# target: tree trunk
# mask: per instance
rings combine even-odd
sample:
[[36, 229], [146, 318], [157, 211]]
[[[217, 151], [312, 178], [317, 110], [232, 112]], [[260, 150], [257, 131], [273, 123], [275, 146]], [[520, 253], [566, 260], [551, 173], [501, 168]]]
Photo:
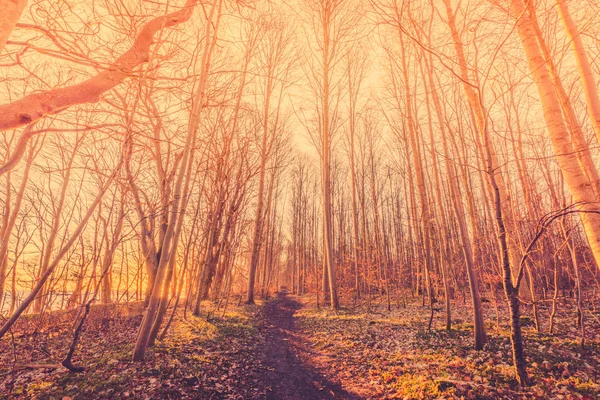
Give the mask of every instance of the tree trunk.
[[1, 232], [0, 243], [0, 299], [3, 299], [5, 287], [8, 258], [8, 253], [10, 240], [21, 206], [25, 189], [29, 180], [29, 174], [35, 154], [35, 145], [32, 145], [29, 151], [22, 179], [13, 204], [12, 210], [8, 208], [10, 205], [10, 195], [11, 191], [10, 184], [7, 184], [7, 201], [6, 206], [7, 208]]
[[[461, 38], [456, 25], [456, 18], [450, 2], [450, 0], [443, 0], [445, 5], [448, 22], [458, 60], [462, 85], [472, 113], [474, 116], [474, 126], [477, 130], [480, 142], [487, 142], [487, 148], [482, 151], [488, 154], [492, 166], [491, 170], [494, 176], [501, 200], [500, 204], [507, 229], [507, 238], [506, 236], [511, 268], [517, 268], [520, 260], [520, 252], [518, 243], [512, 236], [516, 231], [516, 226], [512, 216], [511, 201], [507, 190], [493, 143], [484, 137], [487, 133], [487, 124], [486, 115], [482, 101], [481, 94], [472, 86], [467, 63]], [[495, 195], [488, 176], [488, 187], [492, 197]], [[516, 274], [513, 269], [513, 276]]]
[[329, 127], [330, 121], [330, 89], [329, 84], [330, 72], [330, 30], [332, 29], [331, 12], [326, 6], [322, 13], [323, 45], [322, 59], [323, 69], [322, 118], [322, 146], [321, 150], [322, 164], [323, 223], [324, 245], [324, 262], [329, 289], [331, 308], [335, 310], [339, 308], [339, 302], [337, 292], [335, 268], [333, 252], [332, 219], [331, 168], [330, 144], [331, 134]]
[[[594, 183], [594, 189], [597, 197], [600, 197], [600, 176], [593, 161], [588, 142], [585, 138], [582, 127], [578, 119], [571, 100], [568, 95], [560, 77], [545, 40], [538, 22], [534, 2], [528, 0], [527, 7], [531, 19], [532, 27], [535, 33], [540, 48], [548, 67], [548, 71], [555, 86], [557, 94], [565, 120], [570, 133], [579, 163], [585, 174], [588, 180]], [[515, 108], [516, 115], [518, 119], [518, 113]], [[596, 134], [598, 138], [598, 130]]]
[[[152, 326], [156, 317], [162, 293], [163, 281], [167, 272], [169, 257], [174, 255], [177, 249], [172, 247], [172, 243], [177, 243], [178, 239], [175, 235], [175, 227], [179, 212], [185, 213], [185, 209], [180, 209], [181, 199], [186, 193], [181, 192], [189, 161], [193, 154], [192, 145], [196, 142], [196, 138], [199, 127], [200, 115], [205, 103], [207, 81], [212, 51], [216, 45], [218, 29], [221, 13], [222, 0], [214, 0], [210, 8], [206, 23], [205, 44], [202, 60], [202, 68], [189, 121], [184, 153], [173, 190], [174, 199], [171, 207], [168, 227], [164, 237], [160, 259], [151, 295], [140, 326], [133, 354], [133, 361], [143, 361], [149, 342]], [[215, 10], [217, 14], [214, 29], [211, 35]]]
[[600, 145], [600, 99], [598, 95], [598, 89], [596, 85], [596, 81], [593, 74], [582, 39], [582, 36], [571, 17], [566, 0], [556, 0], [558, 11], [565, 30], [570, 40], [570, 45], [576, 59], [587, 103], [588, 115], [593, 126], [597, 141]]
[[72, 246], [78, 239], [90, 218], [101, 201], [103, 196], [108, 188], [115, 178], [120, 167], [120, 164], [101, 189], [76, 228], [68, 240], [57, 254], [49, 265], [44, 274], [38, 280], [36, 284], [30, 293], [23, 301], [14, 313], [4, 324], [0, 329], [0, 339], [4, 336], [16, 321], [30, 305], [44, 286], [45, 283], [52, 274], [55, 269]]
[[[600, 210], [596, 203], [597, 199], [593, 189], [593, 183], [588, 180], [579, 164], [568, 132], [561, 114], [561, 109], [555, 86], [550, 76], [547, 65], [541, 53], [529, 14], [525, 12], [525, 6], [522, 0], [510, 0], [511, 12], [516, 21], [517, 31], [528, 61], [530, 70], [539, 93], [548, 132], [553, 146], [557, 161], [575, 202], [581, 203], [581, 209], [585, 211], [596, 211]], [[600, 214], [588, 212], [580, 214], [587, 238], [597, 266], [600, 268]]]

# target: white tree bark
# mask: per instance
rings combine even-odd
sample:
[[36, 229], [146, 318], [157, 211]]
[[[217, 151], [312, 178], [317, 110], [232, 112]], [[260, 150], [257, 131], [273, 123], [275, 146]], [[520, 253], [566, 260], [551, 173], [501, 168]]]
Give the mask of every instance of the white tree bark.
[[556, 0], [556, 2], [560, 17], [566, 32], [571, 41], [570, 44], [576, 60], [581, 78], [588, 109], [588, 114], [593, 126], [598, 143], [600, 143], [600, 101], [596, 87], [596, 83], [588, 57], [582, 40], [581, 35], [570, 14], [566, 0]]
[[[581, 209], [585, 211], [600, 211], [593, 188], [593, 183], [588, 180], [578, 162], [569, 133], [567, 129], [561, 112], [560, 103], [545, 60], [540, 50], [529, 14], [525, 12], [525, 5], [523, 0], [510, 0], [511, 13], [516, 20], [517, 31], [519, 36], [529, 64], [529, 68], [539, 93], [544, 113], [548, 134], [551, 140], [558, 164], [575, 202], [581, 203]], [[594, 212], [584, 212], [581, 217], [586, 235], [597, 265], [600, 266], [600, 215]]]

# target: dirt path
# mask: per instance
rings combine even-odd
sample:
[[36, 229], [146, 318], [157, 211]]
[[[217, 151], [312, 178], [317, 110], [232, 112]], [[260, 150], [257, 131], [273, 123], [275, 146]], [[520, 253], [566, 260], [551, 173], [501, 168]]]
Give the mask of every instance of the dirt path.
[[264, 307], [260, 315], [263, 328], [266, 329], [267, 338], [264, 348], [264, 363], [268, 370], [266, 380], [268, 385], [266, 398], [270, 400], [343, 399], [358, 399], [360, 398], [347, 392], [339, 385], [330, 381], [319, 373], [311, 364], [311, 352], [306, 348], [301, 335], [294, 329], [294, 314], [302, 306], [283, 291], [276, 299], [268, 302]]

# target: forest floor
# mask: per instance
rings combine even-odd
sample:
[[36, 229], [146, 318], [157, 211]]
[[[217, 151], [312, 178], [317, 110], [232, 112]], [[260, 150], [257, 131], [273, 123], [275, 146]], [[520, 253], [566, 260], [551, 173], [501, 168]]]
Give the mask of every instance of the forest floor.
[[[492, 305], [486, 304], [489, 339], [484, 351], [472, 351], [472, 328], [469, 307], [459, 302], [453, 305], [453, 329], [445, 332], [441, 313], [436, 313], [432, 330], [428, 331], [429, 310], [416, 299], [407, 299], [387, 310], [383, 300], [359, 303], [336, 312], [316, 307], [314, 296], [294, 296], [281, 293], [277, 297], [253, 306], [230, 306], [226, 313], [211, 313], [210, 319], [178, 315], [167, 338], [150, 351], [144, 364], [130, 361], [137, 328], [141, 319], [141, 305], [93, 307], [73, 362], [86, 368], [83, 373], [72, 373], [59, 365], [72, 339], [73, 312], [52, 313], [45, 316], [22, 318], [9, 335], [0, 341], [0, 399], [106, 399], [121, 398], [144, 399], [411, 399], [460, 398], [475, 399], [600, 399], [600, 332], [599, 313], [589, 313], [586, 349], [580, 349], [571, 305], [561, 304], [554, 335], [534, 332], [530, 316], [523, 317], [526, 350], [533, 386], [521, 389], [513, 377], [506, 320], [497, 325]], [[542, 328], [547, 330], [547, 309], [541, 309]], [[500, 305], [500, 315], [506, 310]]]

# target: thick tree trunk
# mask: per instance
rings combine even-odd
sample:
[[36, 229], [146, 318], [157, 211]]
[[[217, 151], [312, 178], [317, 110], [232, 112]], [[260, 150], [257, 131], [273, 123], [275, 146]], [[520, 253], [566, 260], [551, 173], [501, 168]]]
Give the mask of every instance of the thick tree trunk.
[[576, 59], [586, 99], [588, 110], [588, 115], [593, 126], [597, 141], [600, 145], [600, 99], [598, 95], [598, 90], [589, 60], [582, 40], [582, 36], [574, 22], [570, 14], [566, 0], [556, 0], [556, 2], [560, 17], [566, 32], [570, 40], [570, 45]]
[[[17, 128], [38, 120], [45, 116], [57, 114], [73, 105], [98, 102], [102, 94], [115, 87], [132, 74], [135, 68], [149, 60], [150, 48], [154, 40], [154, 35], [163, 29], [173, 27], [185, 22], [189, 19], [198, 0], [187, 0], [185, 5], [179, 10], [151, 20], [145, 24], [136, 38], [131, 48], [115, 60], [113, 64], [88, 80], [71, 86], [61, 87], [30, 94], [18, 100], [0, 106], [0, 131]], [[11, 0], [3, 0], [2, 3], [12, 3]]]
[[[183, 191], [184, 195], [182, 199], [181, 212], [174, 216], [176, 219], [173, 240], [171, 246], [171, 254], [169, 255], [168, 268], [160, 297], [158, 309], [149, 334], [148, 342], [148, 346], [153, 347], [162, 323], [167, 310], [167, 306], [169, 301], [169, 293], [177, 261], [177, 252], [185, 218], [185, 213], [190, 197], [190, 185], [192, 181], [192, 168], [194, 164], [194, 153], [191, 151], [187, 165], [181, 165], [181, 169], [186, 168], [186, 173], [184, 187]], [[196, 146], [195, 136], [193, 139], [192, 146]], [[177, 161], [173, 167], [177, 168]]]
[[[578, 119], [572, 103], [563, 84], [541, 30], [537, 18], [535, 6], [533, 1], [527, 1], [527, 8], [531, 19], [532, 27], [545, 60], [548, 67], [548, 71], [556, 89], [557, 94], [565, 120], [570, 133], [579, 163], [585, 174], [588, 180], [594, 183], [594, 189], [597, 197], [600, 197], [600, 176], [593, 161], [588, 142], [585, 138], [582, 127]], [[596, 137], [600, 137], [598, 133], [599, 128], [596, 132]], [[518, 113], [515, 108], [515, 114], [518, 119]], [[593, 97], [593, 93], [589, 96]]]
[[[581, 203], [581, 209], [585, 211], [600, 211], [593, 188], [593, 182], [589, 181], [579, 163], [563, 119], [560, 105], [555, 86], [550, 76], [546, 62], [541, 53], [530, 16], [525, 10], [524, 0], [510, 0], [511, 13], [516, 20], [517, 31], [528, 61], [530, 70], [539, 93], [544, 113], [548, 133], [553, 146], [557, 161], [575, 202]], [[581, 213], [581, 218], [588, 241], [598, 267], [600, 267], [600, 215], [594, 212]]]

